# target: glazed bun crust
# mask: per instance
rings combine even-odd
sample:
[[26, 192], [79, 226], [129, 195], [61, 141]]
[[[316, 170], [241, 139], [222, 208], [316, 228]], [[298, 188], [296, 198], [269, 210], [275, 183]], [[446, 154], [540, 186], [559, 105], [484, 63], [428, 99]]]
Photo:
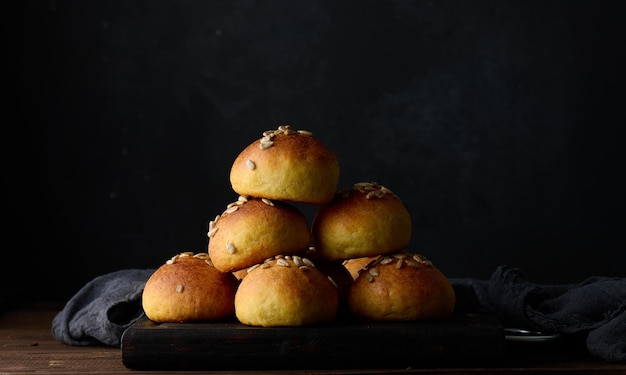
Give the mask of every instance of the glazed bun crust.
[[[284, 258], [269, 260], [249, 271], [247, 276], [243, 278], [235, 296], [235, 313], [240, 322], [247, 325], [268, 327], [287, 326], [293, 327], [326, 323], [335, 319], [338, 307], [338, 296], [334, 285], [323, 273], [316, 268], [302, 264], [299, 260], [307, 258], [291, 257], [288, 259]], [[291, 260], [296, 258], [298, 262]]]
[[360, 273], [353, 283], [348, 296], [349, 309], [353, 317], [370, 321], [406, 321], [441, 320], [449, 318], [453, 313], [456, 301], [455, 293], [447, 277], [429, 261], [420, 255], [408, 255], [403, 253], [392, 256], [381, 257]]
[[278, 130], [265, 132], [265, 136], [246, 147], [236, 158], [231, 168], [230, 179], [232, 189], [240, 195], [309, 204], [320, 205], [328, 203], [336, 193], [339, 176], [339, 165], [336, 155], [320, 141], [312, 136], [310, 132], [302, 131], [294, 131], [288, 126], [280, 126]]
[[313, 240], [318, 253], [322, 257], [335, 260], [367, 257], [397, 252], [405, 249], [409, 244], [411, 238], [412, 224], [410, 214], [399, 198], [388, 189], [375, 183], [358, 183], [355, 187], [338, 192], [331, 203], [318, 209], [311, 225]]
[[357, 278], [361, 270], [367, 266], [371, 262], [377, 259], [377, 256], [373, 256], [371, 257], [366, 257], [354, 258], [345, 260], [342, 264], [350, 274], [353, 280]]
[[241, 197], [238, 203], [230, 205], [225, 212], [209, 224], [209, 233], [208, 252], [215, 267], [222, 272], [232, 272], [244, 269], [280, 254], [297, 254], [306, 251], [310, 244], [310, 232], [306, 216], [300, 211], [288, 203], [263, 199], [249, 199]]
[[247, 272], [248, 268], [244, 268], [244, 269], [233, 271], [232, 273], [240, 282], [247, 274]]
[[210, 321], [234, 317], [234, 296], [239, 284], [238, 280], [231, 274], [221, 272], [211, 265], [208, 254], [204, 253], [195, 254], [187, 252], [176, 255], [154, 271], [146, 283], [142, 295], [142, 307], [147, 317], [154, 322], [187, 322]]

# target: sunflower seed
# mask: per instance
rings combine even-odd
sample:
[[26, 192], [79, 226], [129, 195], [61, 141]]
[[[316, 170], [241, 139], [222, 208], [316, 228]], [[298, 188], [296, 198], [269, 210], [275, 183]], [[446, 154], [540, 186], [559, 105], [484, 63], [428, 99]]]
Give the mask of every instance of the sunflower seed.
[[415, 268], [419, 268], [419, 263], [414, 261], [415, 260], [407, 259], [406, 258], [405, 263], [409, 266]]
[[272, 141], [261, 141], [260, 144], [260, 149], [263, 150], [267, 149], [273, 146], [274, 142]]
[[315, 266], [313, 262], [307, 258], [302, 258], [302, 262], [306, 265], [312, 268], [315, 268]]
[[371, 191], [373, 184], [369, 182], [359, 182], [354, 184], [354, 187], [359, 188], [370, 189]]
[[246, 272], [249, 273], [255, 269], [261, 266], [261, 264], [256, 264], [248, 268]]
[[400, 269], [401, 268], [403, 263], [403, 259], [401, 258], [397, 260], [395, 267], [396, 269]]
[[234, 254], [236, 250], [233, 244], [231, 243], [227, 243], [226, 246], [227, 251], [231, 254]]
[[298, 130], [297, 132], [302, 135], [308, 136], [312, 136], [314, 134], [310, 131], [306, 130]]
[[301, 266], [305, 265], [304, 264], [301, 257], [297, 256], [293, 256], [292, 258], [295, 265], [300, 267]]
[[283, 258], [279, 258], [278, 260], [277, 258], [277, 264], [281, 266], [288, 267], [290, 266], [288, 261]]

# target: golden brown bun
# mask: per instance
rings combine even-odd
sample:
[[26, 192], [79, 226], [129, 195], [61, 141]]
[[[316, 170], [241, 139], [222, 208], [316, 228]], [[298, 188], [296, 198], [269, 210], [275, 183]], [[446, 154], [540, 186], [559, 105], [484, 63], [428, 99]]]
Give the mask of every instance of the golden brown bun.
[[371, 257], [364, 257], [348, 259], [343, 261], [343, 265], [350, 274], [353, 279], [357, 278], [361, 270], [367, 266], [371, 262], [377, 259], [379, 256], [373, 256]]
[[192, 252], [185, 252], [176, 255], [154, 271], [146, 283], [142, 295], [142, 307], [147, 317], [154, 322], [185, 322], [218, 320], [234, 316], [234, 298], [239, 282], [232, 274], [220, 272], [212, 266], [208, 254], [204, 253], [193, 254]]
[[263, 137], [249, 145], [238, 155], [233, 164], [230, 173], [230, 180], [233, 190], [241, 195], [310, 204], [321, 205], [328, 203], [336, 192], [339, 175], [339, 165], [336, 155], [321, 142], [312, 136], [310, 132], [304, 131], [294, 131], [287, 125], [280, 127], [276, 130], [265, 132]]
[[228, 205], [225, 212], [209, 223], [209, 234], [208, 252], [215, 267], [222, 272], [232, 272], [246, 268], [279, 254], [297, 254], [306, 251], [310, 243], [310, 232], [306, 216], [296, 208], [288, 203], [255, 198], [251, 200], [241, 196], [238, 201]]
[[350, 188], [338, 192], [331, 203], [318, 209], [311, 225], [313, 240], [318, 253], [322, 257], [335, 260], [341, 260], [387, 254], [404, 250], [410, 244], [412, 225], [410, 214], [398, 197], [385, 187], [375, 183], [359, 183]]
[[338, 307], [338, 301], [337, 290], [332, 282], [306, 258], [292, 256], [268, 260], [249, 270], [248, 274], [243, 278], [235, 296], [235, 313], [240, 322], [247, 325], [268, 327], [285, 326], [298, 326], [311, 325], [330, 322], [335, 319]]
[[404, 253], [398, 253], [392, 255], [382, 256], [364, 269], [353, 283], [348, 296], [348, 301], [351, 314], [357, 318], [372, 321], [400, 321], [441, 320], [449, 318], [453, 313], [456, 301], [455, 293], [447, 277], [428, 260], [423, 256]]

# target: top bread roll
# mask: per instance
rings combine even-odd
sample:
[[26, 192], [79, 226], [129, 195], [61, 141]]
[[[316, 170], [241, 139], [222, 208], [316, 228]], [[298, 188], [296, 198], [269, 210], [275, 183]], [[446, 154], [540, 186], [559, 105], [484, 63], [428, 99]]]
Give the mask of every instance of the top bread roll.
[[339, 165], [336, 155], [321, 142], [313, 137], [311, 132], [300, 130], [292, 130], [289, 125], [284, 125], [275, 130], [270, 130], [263, 133], [263, 137], [249, 145], [238, 155], [233, 164], [230, 173], [230, 180], [233, 190], [240, 195], [318, 205], [324, 205], [331, 201], [336, 191], [339, 178]]
[[411, 238], [412, 224], [409, 212], [397, 196], [389, 189], [377, 183], [362, 182], [356, 184], [351, 188], [345, 189], [337, 193], [333, 201], [327, 205], [320, 207], [315, 215], [311, 224], [312, 237], [319, 256], [333, 260], [341, 260], [387, 254], [404, 250], [409, 244]]

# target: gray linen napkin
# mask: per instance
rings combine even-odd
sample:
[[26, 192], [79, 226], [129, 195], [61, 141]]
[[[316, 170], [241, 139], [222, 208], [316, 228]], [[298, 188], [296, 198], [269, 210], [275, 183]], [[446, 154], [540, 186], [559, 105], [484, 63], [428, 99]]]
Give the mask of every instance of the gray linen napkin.
[[55, 339], [70, 345], [81, 346], [100, 345], [119, 346], [122, 334], [126, 328], [142, 317], [141, 295], [146, 282], [154, 270], [150, 269], [128, 269], [113, 272], [99, 276], [89, 282], [78, 291], [55, 317], [52, 323], [52, 334]]
[[495, 313], [502, 321], [505, 326], [540, 331], [570, 335], [574, 334], [586, 336], [586, 346], [591, 354], [608, 362], [626, 362], [626, 278], [595, 276], [577, 284], [559, 285], [540, 285], [527, 280], [519, 269], [506, 266], [499, 266], [488, 281], [469, 279], [451, 279], [457, 298], [457, 310], [462, 311], [485, 310]]

